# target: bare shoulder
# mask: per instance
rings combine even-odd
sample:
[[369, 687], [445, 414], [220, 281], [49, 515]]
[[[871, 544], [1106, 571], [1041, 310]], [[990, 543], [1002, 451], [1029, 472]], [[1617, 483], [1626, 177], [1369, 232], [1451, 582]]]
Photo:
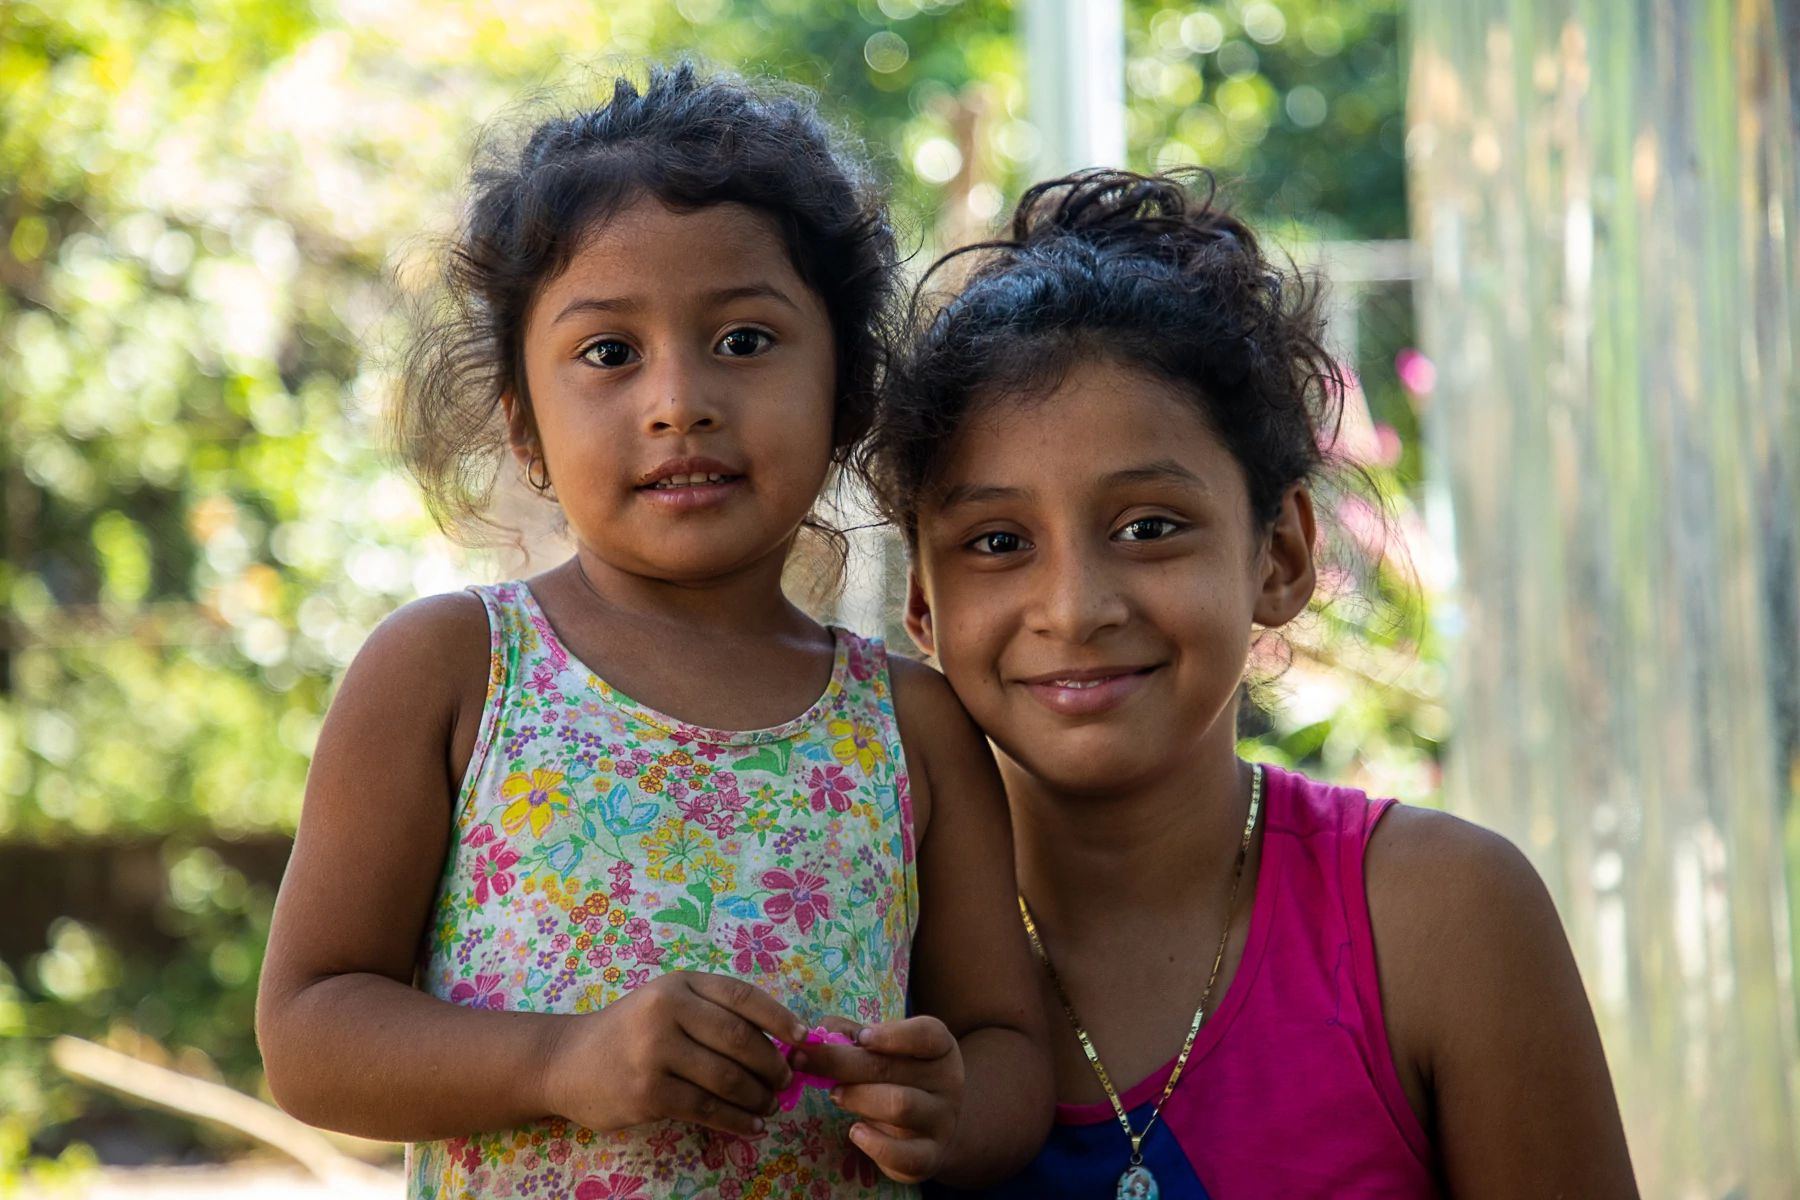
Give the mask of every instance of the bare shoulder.
[[1525, 855], [1505, 837], [1466, 820], [1434, 810], [1396, 804], [1384, 815], [1370, 840], [1365, 859], [1365, 885], [1382, 986], [1382, 1000], [1397, 1052], [1411, 1053], [1421, 1074], [1428, 1075], [1462, 1014], [1466, 991], [1479, 991], [1499, 980], [1509, 987], [1529, 979], [1534, 965], [1552, 952], [1569, 953], [1550, 893]]
[[974, 736], [974, 727], [945, 677], [930, 666], [903, 655], [890, 653], [889, 662], [897, 717], [901, 724], [903, 736], [911, 735], [915, 727], [920, 734], [939, 733], [960, 733]]
[[896, 654], [889, 658], [897, 721], [906, 756], [916, 824], [915, 835], [922, 839], [943, 799], [952, 796], [972, 797], [980, 792], [999, 795], [998, 773], [985, 739], [942, 674], [924, 663]]
[[1629, 1159], [1600, 1039], [1573, 954], [1551, 895], [1525, 855], [1502, 835], [1445, 813], [1396, 805], [1383, 817], [1368, 845], [1364, 869], [1384, 1020], [1400, 1077], [1433, 1138], [1451, 1193], [1460, 1196], [1542, 1195], [1635, 1196]]
[[1445, 812], [1396, 804], [1383, 816], [1370, 841], [1364, 863], [1372, 918], [1395, 927], [1431, 928], [1480, 920], [1496, 903], [1554, 910], [1542, 881], [1525, 855], [1504, 836]]
[[487, 660], [490, 639], [486, 607], [476, 595], [465, 591], [424, 597], [405, 604], [379, 623], [365, 642], [362, 653], [396, 665], [409, 662], [425, 663], [434, 660], [446, 666]]
[[341, 683], [327, 725], [368, 722], [392, 732], [404, 714], [413, 718], [405, 724], [436, 741], [440, 736], [454, 774], [470, 755], [486, 694], [491, 642], [485, 605], [474, 594], [463, 592], [430, 596], [412, 601], [388, 616], [369, 634]]

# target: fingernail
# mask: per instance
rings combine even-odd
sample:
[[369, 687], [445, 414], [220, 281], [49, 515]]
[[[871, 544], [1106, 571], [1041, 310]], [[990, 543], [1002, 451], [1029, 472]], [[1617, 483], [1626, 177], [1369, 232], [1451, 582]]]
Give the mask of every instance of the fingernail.
[[855, 1041], [861, 1045], [866, 1045], [871, 1039], [872, 1034], [870, 1028], [866, 1026], [858, 1029], [855, 1035]]
[[806, 1070], [808, 1065], [808, 1059], [805, 1051], [795, 1051], [790, 1054], [788, 1062], [790, 1067], [793, 1071]]
[[766, 1130], [765, 1122], [762, 1119], [758, 1118], [753, 1120], [752, 1124], [755, 1134], [762, 1135]]
[[835, 1104], [842, 1105], [843, 1099], [843, 1093], [841, 1088], [834, 1087], [828, 1093], [830, 1100]]

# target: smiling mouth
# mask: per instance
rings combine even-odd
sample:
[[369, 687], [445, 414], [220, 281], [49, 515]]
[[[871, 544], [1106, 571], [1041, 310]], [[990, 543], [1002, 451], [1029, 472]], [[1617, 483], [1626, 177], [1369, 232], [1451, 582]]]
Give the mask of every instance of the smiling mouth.
[[1158, 669], [1157, 664], [1143, 667], [1100, 668], [1042, 675], [1021, 681], [1027, 693], [1052, 712], [1068, 718], [1093, 718], [1109, 712], [1126, 703], [1144, 687], [1147, 679]]
[[743, 477], [738, 475], [708, 472], [671, 475], [644, 486], [643, 490], [663, 491], [722, 484], [735, 481]]

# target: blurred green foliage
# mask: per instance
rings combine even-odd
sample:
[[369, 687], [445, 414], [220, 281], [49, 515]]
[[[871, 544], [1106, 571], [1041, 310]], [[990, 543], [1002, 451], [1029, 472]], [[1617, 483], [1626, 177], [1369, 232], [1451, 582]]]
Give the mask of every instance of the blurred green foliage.
[[[817, 87], [829, 112], [861, 134], [892, 186], [902, 227], [925, 252], [983, 230], [1024, 183], [1033, 148], [1011, 5], [997, 0], [607, 0], [335, 0], [0, 0], [0, 659], [0, 843], [164, 842], [156, 922], [178, 948], [171, 954], [110, 942], [103, 921], [56, 920], [29, 954], [0, 968], [0, 1186], [32, 1154], [62, 1147], [100, 1103], [47, 1070], [43, 1038], [140, 1030], [249, 1091], [260, 1086], [249, 1016], [272, 895], [207, 847], [218, 840], [292, 831], [309, 751], [334, 680], [374, 621], [404, 601], [480, 573], [430, 526], [417, 495], [376, 450], [396, 290], [449, 219], [475, 131], [544, 85], [676, 52]], [[1196, 160], [1220, 169], [1255, 216], [1340, 237], [1400, 237], [1405, 231], [1397, 0], [1135, 3], [1127, 6], [1132, 166]], [[1426, 652], [1350, 607], [1332, 605], [1278, 687], [1294, 705], [1267, 718], [1261, 753], [1422, 795], [1442, 729]], [[1375, 419], [1411, 441], [1411, 411], [1379, 360], [1365, 367]], [[1402, 608], [1417, 606], [1410, 584], [1377, 554], [1364, 567]], [[1383, 355], [1409, 337], [1405, 316], [1376, 345]], [[1372, 454], [1397, 497], [1407, 488]]]

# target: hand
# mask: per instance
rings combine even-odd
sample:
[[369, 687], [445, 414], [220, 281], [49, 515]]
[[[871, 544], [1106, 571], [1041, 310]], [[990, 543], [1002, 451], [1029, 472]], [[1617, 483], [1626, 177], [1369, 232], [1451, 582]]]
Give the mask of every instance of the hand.
[[809, 1045], [790, 1054], [795, 1067], [839, 1080], [830, 1097], [842, 1108], [864, 1119], [851, 1126], [850, 1138], [891, 1180], [913, 1184], [935, 1176], [946, 1159], [961, 1111], [965, 1073], [959, 1043], [938, 1018], [921, 1016], [901, 1021], [862, 1026], [839, 1019], [827, 1019], [826, 1026], [854, 1037], [855, 1046]]
[[595, 1013], [572, 1017], [560, 1023], [540, 1071], [545, 1110], [600, 1132], [666, 1119], [688, 1122], [749, 1138], [763, 1133], [763, 1118], [774, 1111], [775, 1095], [793, 1075], [767, 1034], [793, 1042], [804, 1036], [806, 1028], [793, 1013], [753, 985], [733, 977], [679, 971], [661, 976]]

